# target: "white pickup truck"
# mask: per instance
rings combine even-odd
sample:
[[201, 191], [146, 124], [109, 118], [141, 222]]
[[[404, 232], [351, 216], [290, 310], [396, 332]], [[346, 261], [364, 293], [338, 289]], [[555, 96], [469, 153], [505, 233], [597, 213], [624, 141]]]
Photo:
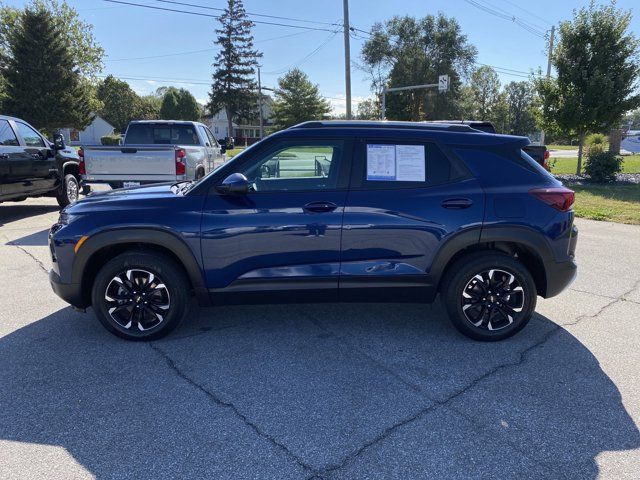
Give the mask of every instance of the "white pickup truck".
[[121, 146], [84, 146], [79, 150], [80, 160], [80, 172], [83, 185], [98, 184], [108, 184], [112, 188], [131, 187], [143, 184], [199, 179], [223, 162], [225, 149], [220, 146], [207, 126], [198, 122], [149, 120], [130, 122]]

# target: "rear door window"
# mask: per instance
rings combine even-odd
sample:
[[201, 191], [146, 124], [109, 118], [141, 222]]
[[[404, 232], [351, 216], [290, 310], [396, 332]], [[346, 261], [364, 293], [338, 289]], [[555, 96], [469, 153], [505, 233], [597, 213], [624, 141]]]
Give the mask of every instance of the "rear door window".
[[125, 144], [140, 145], [146, 144], [161, 145], [199, 145], [199, 141], [197, 133], [193, 125], [185, 124], [133, 124], [128, 128], [125, 140]]
[[451, 162], [436, 143], [421, 141], [412, 141], [392, 142], [388, 140], [367, 139], [360, 142], [360, 161], [353, 176], [353, 188], [378, 189], [418, 188], [447, 183], [455, 177], [460, 176], [460, 172], [453, 167]]

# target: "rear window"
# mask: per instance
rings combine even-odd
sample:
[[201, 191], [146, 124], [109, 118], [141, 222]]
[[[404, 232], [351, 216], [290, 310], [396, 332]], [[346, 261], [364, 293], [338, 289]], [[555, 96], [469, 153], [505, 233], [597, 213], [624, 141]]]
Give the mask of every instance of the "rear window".
[[183, 145], [199, 145], [199, 140], [194, 126], [186, 124], [134, 124], [129, 126], [126, 135], [125, 144], [143, 144], [166, 145], [176, 144]]

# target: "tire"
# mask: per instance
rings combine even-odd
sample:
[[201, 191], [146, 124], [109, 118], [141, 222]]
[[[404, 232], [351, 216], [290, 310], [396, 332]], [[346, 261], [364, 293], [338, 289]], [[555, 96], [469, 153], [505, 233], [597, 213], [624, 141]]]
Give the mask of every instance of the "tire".
[[77, 179], [74, 175], [70, 174], [66, 174], [64, 177], [63, 184], [61, 187], [61, 191], [56, 197], [59, 206], [63, 208], [77, 201], [80, 189], [79, 183]]
[[515, 335], [530, 321], [536, 305], [537, 291], [531, 274], [516, 258], [500, 252], [478, 252], [462, 257], [447, 269], [442, 285], [441, 296], [451, 321], [460, 332], [470, 338], [482, 341], [499, 341]]
[[199, 169], [196, 170], [195, 179], [197, 181], [204, 177], [204, 170], [199, 168]]
[[132, 251], [121, 254], [107, 262], [99, 271], [93, 283], [91, 295], [93, 309], [98, 319], [107, 330], [115, 335], [128, 340], [141, 341], [153, 340], [166, 336], [178, 326], [187, 314], [190, 298], [189, 280], [181, 266], [164, 254], [148, 251]]

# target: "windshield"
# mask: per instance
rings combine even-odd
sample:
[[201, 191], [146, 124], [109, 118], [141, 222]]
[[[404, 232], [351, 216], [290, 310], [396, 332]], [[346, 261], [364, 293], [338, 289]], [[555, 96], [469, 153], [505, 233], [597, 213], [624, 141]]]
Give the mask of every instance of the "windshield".
[[199, 145], [199, 140], [194, 126], [189, 124], [166, 124], [141, 123], [130, 125], [126, 132], [125, 145], [138, 144], [169, 145], [173, 144], [184, 145]]

